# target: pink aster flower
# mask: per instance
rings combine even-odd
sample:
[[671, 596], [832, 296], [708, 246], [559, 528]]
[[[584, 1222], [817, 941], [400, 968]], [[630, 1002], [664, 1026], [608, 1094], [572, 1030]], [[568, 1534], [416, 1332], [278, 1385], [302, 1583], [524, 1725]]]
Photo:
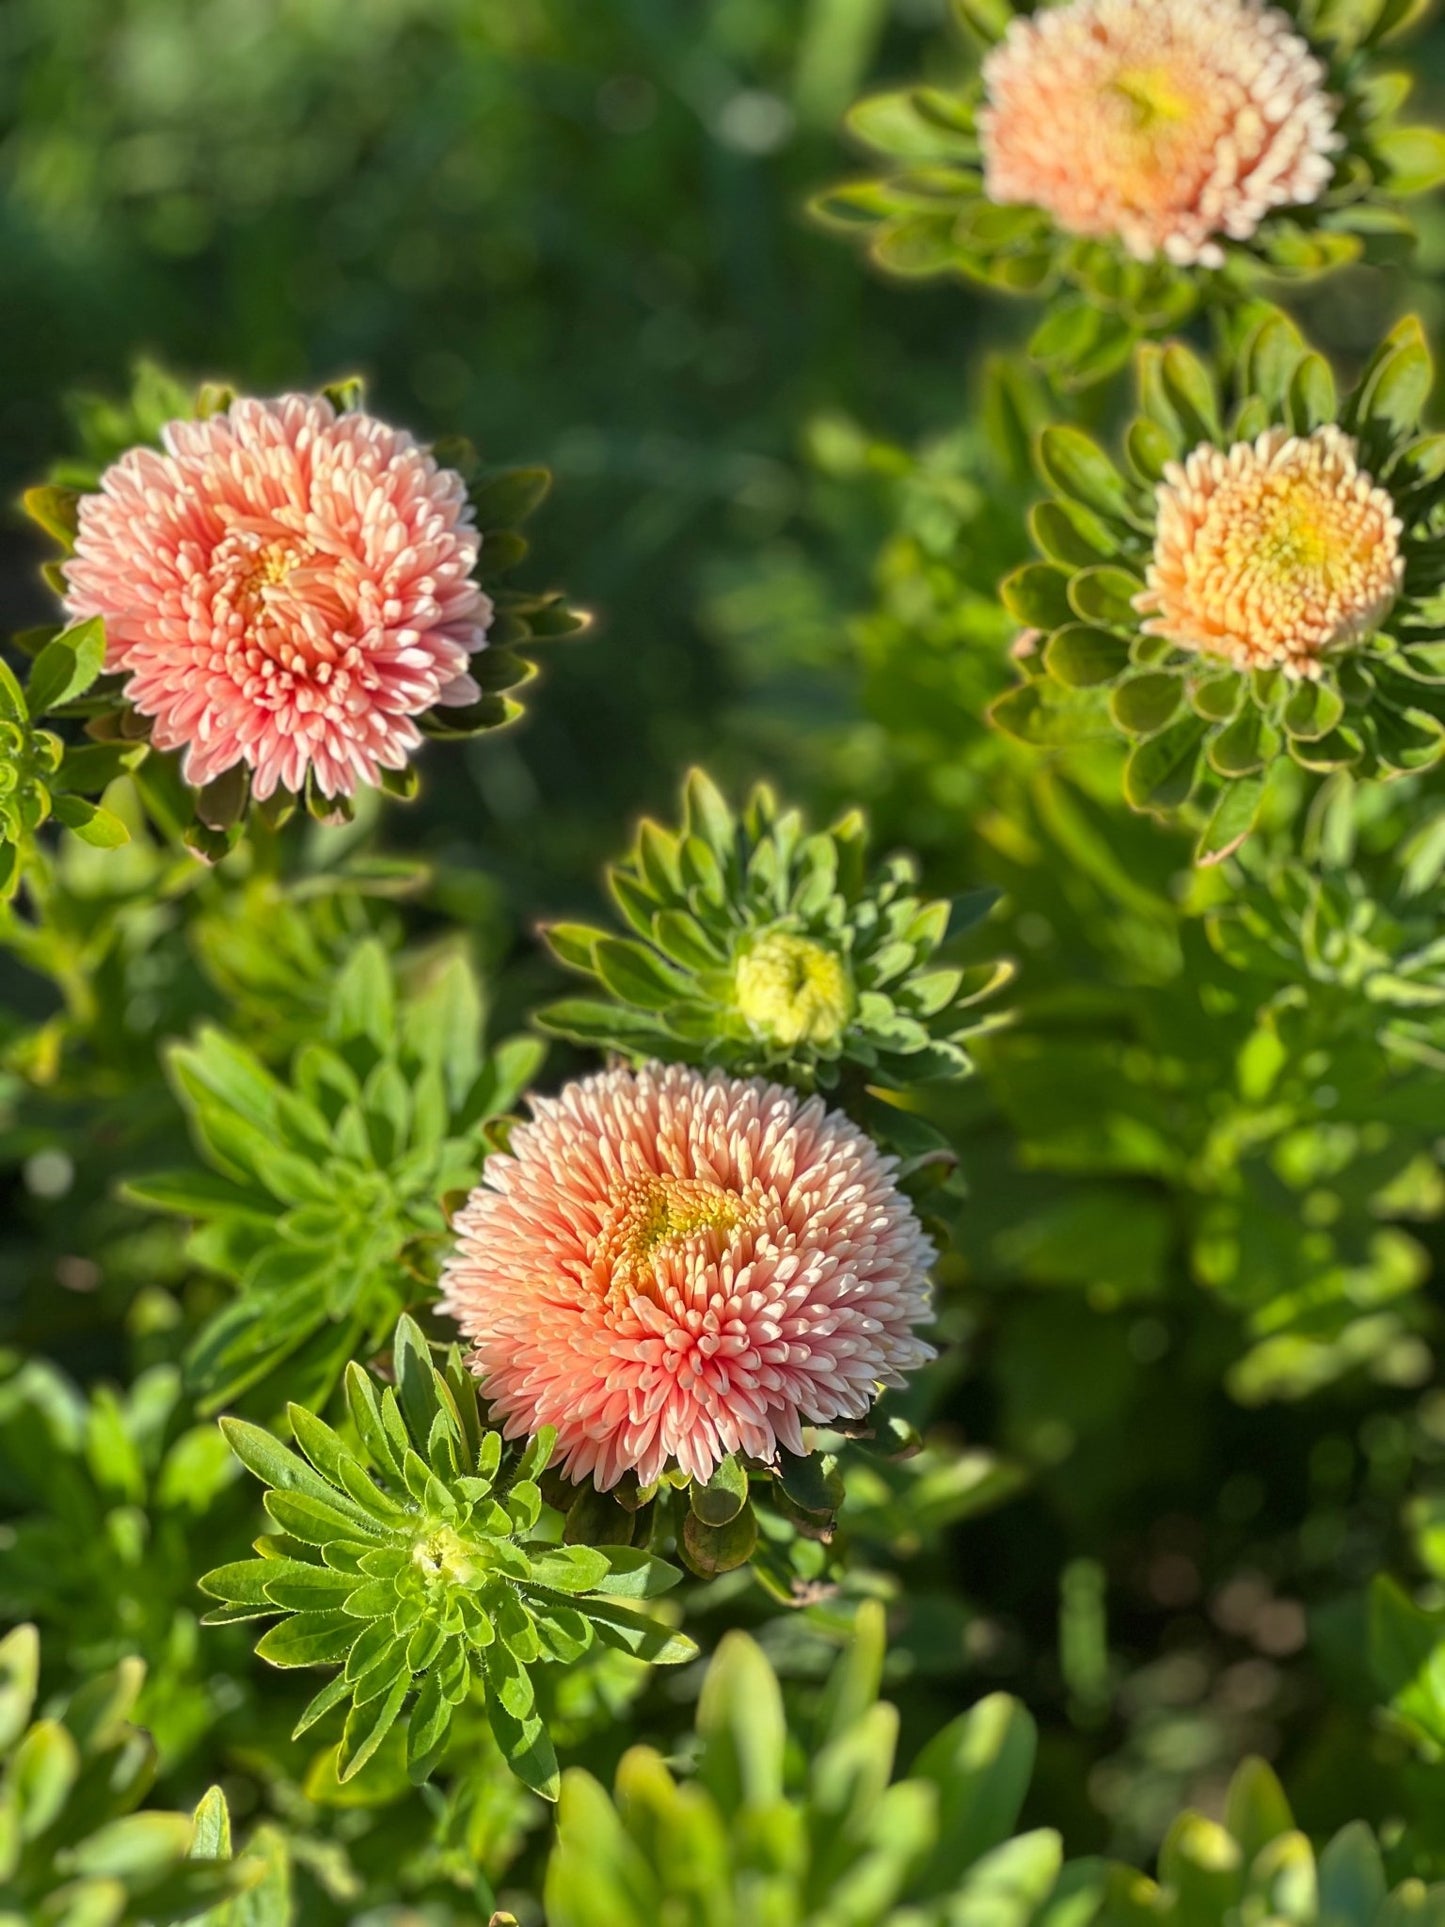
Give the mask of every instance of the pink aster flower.
[[468, 671], [469, 655], [484, 644], [492, 606], [472, 578], [480, 546], [461, 476], [439, 465], [409, 434], [361, 413], [338, 414], [325, 398], [289, 395], [274, 401], [244, 399], [205, 420], [173, 422], [163, 434], [165, 452], [134, 448], [104, 472], [98, 492], [82, 498], [75, 552], [65, 570], [71, 616], [104, 618], [108, 670], [128, 675], [127, 697], [139, 712], [155, 719], [153, 739], [160, 749], [184, 749], [186, 779], [198, 786], [243, 763], [258, 798], [302, 788], [308, 773], [326, 795], [348, 795], [386, 769], [401, 769], [421, 739], [413, 718], [434, 705], [466, 704], [480, 694]]
[[988, 198], [997, 203], [1038, 205], [1068, 234], [1117, 240], [1138, 259], [1217, 267], [1225, 260], [1219, 238], [1247, 241], [1273, 209], [1314, 202], [1330, 182], [1341, 142], [1322, 64], [1284, 13], [1257, 0], [1072, 0], [1014, 20], [982, 68], [986, 100], [979, 122]]
[[1335, 425], [1328, 425], [1301, 439], [1280, 426], [1226, 451], [1209, 445], [1194, 450], [1183, 464], [1170, 464], [1158, 492], [1155, 547], [1136, 609], [1149, 616], [1142, 628], [1181, 647], [1218, 657], [1241, 669], [1278, 667], [1304, 680], [1318, 677], [1323, 656], [1372, 635], [1393, 606], [1403, 585], [1402, 523], [1391, 495], [1358, 466], [1356, 443]]
[[803, 1423], [862, 1417], [879, 1391], [933, 1354], [912, 1328], [931, 1314], [927, 1269], [936, 1255], [892, 1175], [893, 1165], [846, 1116], [768, 1082], [659, 1066], [609, 1072], [569, 1084], [556, 1099], [533, 1099], [534, 1120], [516, 1129], [509, 1156], [494, 1156], [453, 1226], [459, 1243], [443, 1274], [443, 1303], [473, 1344], [470, 1362], [510, 1437], [556, 1426], [563, 1469], [606, 1490], [630, 1468], [647, 1485], [673, 1466], [703, 1481], [732, 1450], [769, 1461], [779, 1445], [800, 1453]]

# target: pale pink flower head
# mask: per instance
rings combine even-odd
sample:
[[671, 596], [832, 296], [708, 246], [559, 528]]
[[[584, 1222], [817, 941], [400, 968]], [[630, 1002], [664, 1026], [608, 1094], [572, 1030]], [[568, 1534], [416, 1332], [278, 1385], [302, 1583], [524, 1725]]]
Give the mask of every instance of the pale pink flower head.
[[997, 203], [1038, 205], [1069, 235], [1118, 240], [1135, 258], [1217, 268], [1225, 260], [1220, 240], [1248, 241], [1271, 211], [1316, 201], [1330, 182], [1341, 145], [1325, 69], [1284, 13], [1257, 0], [1071, 0], [1016, 19], [983, 64], [986, 104], [979, 117], [987, 197]]
[[1278, 426], [1227, 451], [1206, 444], [1167, 469], [1157, 494], [1156, 537], [1145, 588], [1134, 607], [1149, 617], [1142, 628], [1181, 647], [1223, 659], [1240, 669], [1279, 667], [1296, 678], [1317, 679], [1326, 656], [1372, 635], [1397, 600], [1404, 582], [1403, 527], [1392, 496], [1358, 466], [1356, 443], [1334, 424], [1301, 438]]
[[803, 1451], [802, 1424], [863, 1416], [880, 1390], [933, 1355], [913, 1328], [931, 1315], [928, 1270], [935, 1254], [887, 1159], [847, 1117], [777, 1085], [678, 1066], [611, 1071], [568, 1084], [556, 1099], [533, 1099], [534, 1119], [515, 1130], [509, 1155], [489, 1158], [483, 1180], [453, 1221], [458, 1243], [443, 1275], [443, 1304], [473, 1344], [469, 1360], [509, 1437], [555, 1425], [563, 1470], [607, 1490], [629, 1469], [647, 1486], [673, 1467], [701, 1481], [733, 1450], [771, 1461], [778, 1447]]
[[327, 796], [345, 795], [404, 765], [421, 740], [414, 718], [435, 705], [466, 704], [481, 693], [468, 672], [469, 656], [484, 644], [492, 605], [473, 579], [480, 543], [461, 476], [440, 466], [409, 434], [358, 411], [339, 414], [325, 398], [291, 394], [272, 401], [244, 399], [203, 420], [172, 422], [163, 433], [164, 452], [137, 447], [118, 459], [81, 503], [75, 551], [65, 570], [70, 615], [104, 618], [108, 671], [126, 673], [128, 701], [154, 721], [153, 740], [161, 749], [184, 749], [186, 778], [198, 787], [242, 763], [257, 797], [302, 789], [308, 775]]

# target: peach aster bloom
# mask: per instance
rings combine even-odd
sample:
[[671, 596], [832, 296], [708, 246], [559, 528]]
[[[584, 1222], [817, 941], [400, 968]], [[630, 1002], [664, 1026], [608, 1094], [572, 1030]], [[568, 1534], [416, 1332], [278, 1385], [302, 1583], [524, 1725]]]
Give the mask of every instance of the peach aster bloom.
[[1075, 0], [1015, 20], [982, 67], [986, 102], [979, 119], [987, 196], [996, 203], [1038, 205], [1070, 235], [1118, 239], [1135, 258], [1210, 267], [1223, 265], [1220, 237], [1246, 242], [1273, 209], [1313, 203], [1331, 180], [1341, 139], [1335, 125], [1335, 106], [1325, 90], [1326, 71], [1284, 13], [1257, 0]]
[[1242, 669], [1278, 666], [1298, 677], [1317, 677], [1320, 657], [1370, 636], [1388, 614], [1403, 586], [1402, 526], [1392, 496], [1359, 467], [1355, 442], [1332, 424], [1302, 439], [1279, 427], [1228, 450], [1198, 447], [1183, 464], [1170, 464], [1157, 494], [1156, 539], [1145, 590], [1134, 605], [1149, 617], [1142, 628], [1183, 648], [1219, 657]]
[[933, 1354], [912, 1328], [931, 1314], [928, 1269], [935, 1255], [887, 1160], [849, 1118], [766, 1081], [657, 1066], [592, 1075], [532, 1104], [534, 1120], [516, 1129], [508, 1156], [494, 1156], [454, 1224], [458, 1245], [443, 1274], [443, 1304], [472, 1342], [470, 1363], [510, 1437], [556, 1426], [561, 1466], [607, 1490], [630, 1468], [647, 1485], [673, 1466], [701, 1481], [733, 1450], [770, 1461], [779, 1446], [802, 1452], [801, 1424], [864, 1416], [878, 1392]]
[[413, 718], [436, 704], [465, 704], [480, 694], [468, 671], [469, 654], [483, 646], [492, 606], [472, 578], [480, 544], [461, 476], [439, 465], [409, 434], [361, 413], [338, 414], [326, 399], [290, 394], [273, 401], [245, 399], [204, 420], [174, 422], [163, 431], [164, 452], [134, 448], [104, 472], [98, 492], [81, 499], [76, 550], [65, 570], [71, 616], [104, 618], [108, 670], [128, 675], [128, 701], [155, 721], [153, 740], [162, 749], [184, 749], [186, 779], [199, 786], [244, 763], [258, 798], [301, 789], [309, 773], [327, 795], [344, 795], [404, 764], [421, 739]]

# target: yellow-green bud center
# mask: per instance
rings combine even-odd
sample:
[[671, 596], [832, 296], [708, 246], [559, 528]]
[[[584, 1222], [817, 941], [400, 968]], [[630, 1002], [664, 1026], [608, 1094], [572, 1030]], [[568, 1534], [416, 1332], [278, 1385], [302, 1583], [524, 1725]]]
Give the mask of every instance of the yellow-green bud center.
[[838, 1041], [852, 1014], [854, 1001], [851, 983], [843, 959], [818, 942], [786, 932], [776, 932], [761, 938], [736, 961], [734, 991], [737, 1008], [754, 1031], [774, 1043], [827, 1045]]

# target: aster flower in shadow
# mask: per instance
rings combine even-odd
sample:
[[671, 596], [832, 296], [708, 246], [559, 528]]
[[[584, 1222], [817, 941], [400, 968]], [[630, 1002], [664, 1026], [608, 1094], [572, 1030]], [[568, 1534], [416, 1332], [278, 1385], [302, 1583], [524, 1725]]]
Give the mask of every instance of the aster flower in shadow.
[[1032, 6], [1006, 0], [956, 0], [961, 22], [986, 49], [976, 76], [956, 91], [927, 86], [863, 99], [848, 116], [851, 133], [890, 164], [882, 176], [843, 184], [818, 197], [813, 209], [828, 225], [864, 236], [878, 265], [911, 277], [953, 272], [1007, 291], [1034, 293], [1064, 285], [1031, 348], [1063, 380], [1089, 382], [1121, 367], [1138, 335], [1164, 332], [1191, 314], [1207, 288], [1212, 302], [1242, 298], [1261, 274], [1304, 278], [1358, 259], [1396, 259], [1414, 233], [1398, 202], [1445, 179], [1445, 138], [1431, 129], [1396, 122], [1410, 83], [1376, 67], [1377, 49], [1423, 10], [1416, 0], [1364, 0], [1346, 7], [1291, 0], [1075, 0]]
[[[46, 570], [74, 624], [103, 623], [104, 673], [73, 710], [92, 738], [177, 752], [182, 782], [197, 793], [191, 846], [211, 858], [230, 848], [251, 800], [279, 820], [302, 798], [323, 819], [344, 817], [359, 786], [414, 793], [413, 757], [425, 735], [463, 735], [511, 720], [520, 709], [505, 693], [534, 673], [509, 645], [572, 632], [583, 624], [556, 599], [505, 594], [499, 580], [526, 552], [513, 527], [543, 499], [549, 479], [541, 469], [481, 478], [474, 450], [459, 442], [431, 450], [362, 410], [359, 383], [261, 401], [210, 385], [192, 396], [150, 371], [130, 411], [87, 410], [91, 458], [25, 498], [29, 511], [62, 545], [66, 558]], [[143, 797], [158, 784], [138, 778]]]
[[[604, 1046], [639, 1061], [654, 1057], [776, 1076], [803, 1089], [842, 1089], [850, 1103], [865, 1086], [894, 1088], [968, 1074], [967, 1038], [990, 1025], [974, 1009], [1012, 974], [1005, 963], [955, 963], [939, 953], [983, 920], [995, 898], [984, 890], [952, 901], [923, 899], [913, 859], [897, 854], [869, 873], [864, 820], [856, 811], [819, 833], [760, 786], [736, 814], [703, 771], [691, 771], [684, 784], [681, 821], [675, 830], [644, 820], [631, 851], [606, 873], [610, 892], [630, 931], [623, 935], [576, 923], [554, 923], [542, 933], [562, 963], [592, 979], [608, 1000], [570, 997], [540, 1012], [542, 1027], [578, 1042]], [[887, 1116], [897, 1125], [905, 1115], [890, 1105]]]
[[1435, 372], [1418, 320], [1406, 319], [1387, 338], [1342, 403], [1329, 368], [1281, 314], [1264, 311], [1223, 379], [1182, 344], [1139, 349], [1140, 416], [1127, 429], [1123, 470], [1077, 428], [1050, 426], [1039, 439], [1038, 466], [1053, 495], [1032, 513], [1034, 541], [1047, 559], [1021, 568], [1001, 585], [1004, 604], [1026, 628], [1015, 653], [1023, 680], [993, 706], [992, 721], [1014, 736], [1044, 747], [1113, 734], [1131, 745], [1123, 781], [1131, 805], [1163, 815], [1185, 812], [1203, 823], [1197, 858], [1215, 863], [1239, 846], [1254, 824], [1271, 770], [1285, 757], [1308, 770], [1384, 778], [1431, 766], [1445, 749], [1445, 559], [1437, 518], [1445, 493], [1445, 438], [1419, 428]]

